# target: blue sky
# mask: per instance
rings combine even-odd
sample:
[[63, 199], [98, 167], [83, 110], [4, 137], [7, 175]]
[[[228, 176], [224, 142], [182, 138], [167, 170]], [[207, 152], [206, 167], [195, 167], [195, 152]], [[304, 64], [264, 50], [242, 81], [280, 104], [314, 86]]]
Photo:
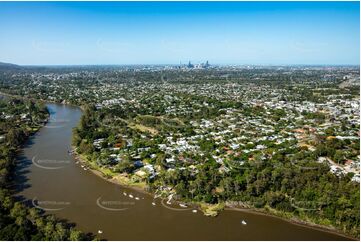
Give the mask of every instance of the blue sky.
[[208, 60], [212, 63], [227, 64], [359, 64], [360, 50], [359, 2], [0, 2], [0, 61], [5, 62], [36, 65], [78, 64], [176, 64], [191, 61], [196, 63]]

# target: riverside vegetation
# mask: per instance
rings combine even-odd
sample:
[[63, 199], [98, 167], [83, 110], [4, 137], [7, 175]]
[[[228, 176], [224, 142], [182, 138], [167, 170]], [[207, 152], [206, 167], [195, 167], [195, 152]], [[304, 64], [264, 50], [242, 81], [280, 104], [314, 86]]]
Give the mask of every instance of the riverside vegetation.
[[30, 136], [33, 134], [46, 123], [49, 115], [46, 106], [39, 102], [9, 98], [0, 100], [0, 196], [0, 240], [80, 240], [89, 238], [69, 224], [61, 221], [50, 215], [45, 215], [40, 209], [33, 207], [28, 207], [21, 201], [16, 201], [13, 197], [13, 191], [9, 187], [12, 181], [14, 167], [16, 163], [17, 152]]
[[115, 179], [123, 184], [140, 186], [156, 195], [173, 198], [185, 202], [200, 204], [200, 208], [209, 215], [215, 215], [226, 206], [255, 209], [287, 218], [325, 226], [359, 238], [359, 208], [359, 69], [352, 67], [258, 67], [251, 68], [217, 67], [200, 70], [174, 67], [79, 67], [75, 67], [7, 72], [0, 76], [0, 87], [2, 91], [33, 98], [80, 105], [85, 109], [79, 125], [74, 131], [73, 143], [78, 153], [94, 168], [102, 171], [107, 178]]

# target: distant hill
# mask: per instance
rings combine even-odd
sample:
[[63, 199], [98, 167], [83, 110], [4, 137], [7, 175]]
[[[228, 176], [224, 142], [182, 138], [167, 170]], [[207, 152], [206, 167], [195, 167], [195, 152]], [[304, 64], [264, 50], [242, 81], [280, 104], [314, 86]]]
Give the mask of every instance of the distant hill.
[[17, 69], [21, 69], [22, 67], [18, 65], [9, 63], [0, 62], [0, 70], [4, 70]]

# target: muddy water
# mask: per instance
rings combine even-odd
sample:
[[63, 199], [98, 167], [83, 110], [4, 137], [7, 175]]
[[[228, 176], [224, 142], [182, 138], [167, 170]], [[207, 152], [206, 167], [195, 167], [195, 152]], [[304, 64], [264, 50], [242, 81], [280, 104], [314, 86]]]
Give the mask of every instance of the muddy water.
[[[77, 125], [81, 115], [80, 109], [66, 105], [48, 104], [51, 115], [51, 121], [33, 137], [28, 142], [19, 158], [16, 179], [18, 194], [30, 203], [43, 209], [50, 213], [75, 223], [79, 229], [97, 234], [104, 239], [113, 240], [344, 240], [345, 238], [334, 234], [293, 224], [277, 218], [236, 211], [225, 211], [215, 218], [204, 217], [199, 211], [195, 213], [191, 208], [183, 208], [178, 205], [168, 203], [158, 199], [154, 200], [151, 196], [112, 184], [96, 176], [76, 162], [68, 152], [71, 148], [71, 136], [72, 128]], [[242, 219], [248, 224], [241, 224]]]

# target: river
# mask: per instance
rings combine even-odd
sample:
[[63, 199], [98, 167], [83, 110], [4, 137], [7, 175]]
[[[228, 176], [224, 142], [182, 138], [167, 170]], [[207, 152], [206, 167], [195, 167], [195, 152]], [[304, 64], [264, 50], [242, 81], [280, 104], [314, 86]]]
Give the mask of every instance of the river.
[[[163, 203], [159, 199], [153, 200], [153, 197], [109, 182], [97, 176], [80, 166], [68, 152], [71, 148], [71, 142], [72, 128], [76, 126], [81, 116], [81, 110], [74, 106], [55, 104], [46, 104], [51, 113], [50, 121], [36, 134], [29, 139], [19, 156], [16, 171], [16, 183], [17, 195], [33, 205], [44, 209], [47, 213], [54, 214], [58, 217], [76, 223], [78, 229], [87, 232], [98, 234], [100, 238], [110, 240], [345, 240], [346, 238], [335, 234], [308, 227], [297, 225], [275, 217], [235, 211], [224, 211], [218, 216], [214, 218], [204, 216], [200, 211], [194, 212], [192, 208], [183, 208], [178, 205]], [[243, 219], [247, 225], [241, 223]]]

